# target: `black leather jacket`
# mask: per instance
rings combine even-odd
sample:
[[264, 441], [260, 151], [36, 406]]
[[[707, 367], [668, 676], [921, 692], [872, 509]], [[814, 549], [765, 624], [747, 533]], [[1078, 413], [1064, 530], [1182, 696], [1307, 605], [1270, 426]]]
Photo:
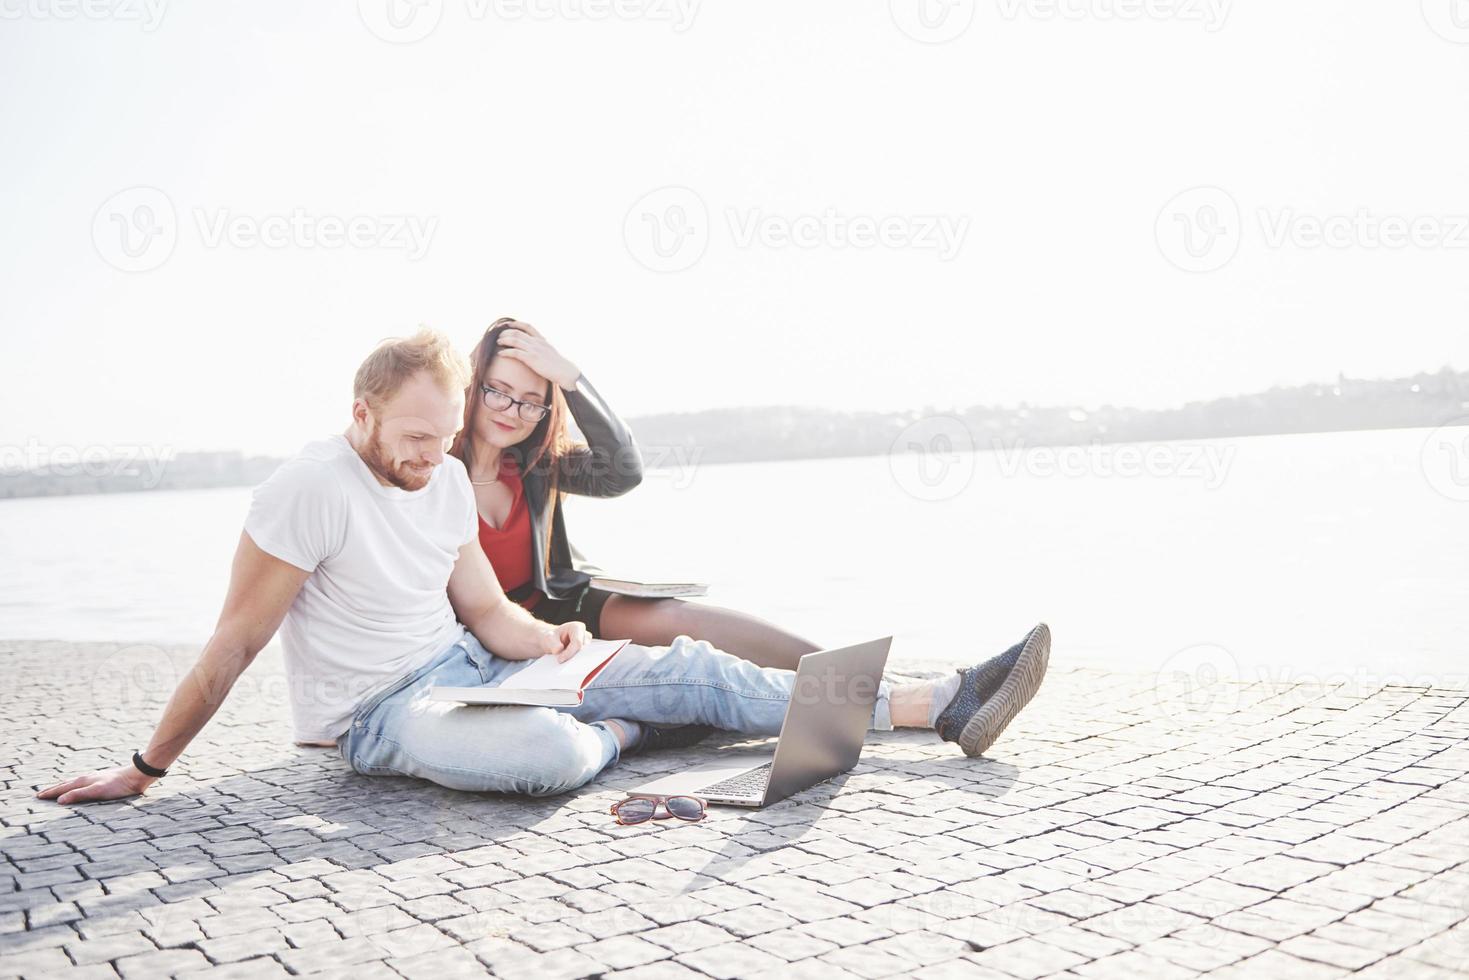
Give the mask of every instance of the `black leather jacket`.
[[[579, 599], [600, 569], [585, 559], [569, 542], [559, 494], [572, 493], [596, 497], [616, 497], [639, 485], [643, 473], [641, 456], [630, 431], [582, 375], [573, 391], [562, 391], [571, 414], [586, 443], [561, 458], [556, 465], [556, 496], [551, 498], [551, 466], [543, 460], [528, 472], [518, 449], [511, 449], [521, 470], [524, 495], [532, 522], [533, 580], [524, 587], [512, 591], [511, 598], [519, 602], [535, 587], [551, 599]], [[549, 562], [547, 556], [549, 526]]]

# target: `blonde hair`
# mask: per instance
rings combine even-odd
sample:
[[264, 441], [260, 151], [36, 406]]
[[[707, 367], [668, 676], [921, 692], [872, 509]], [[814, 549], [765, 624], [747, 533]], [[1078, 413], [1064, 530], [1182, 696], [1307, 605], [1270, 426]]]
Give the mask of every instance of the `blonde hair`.
[[421, 371], [426, 371], [445, 392], [456, 393], [467, 387], [470, 377], [467, 361], [455, 349], [447, 336], [438, 330], [422, 328], [410, 338], [390, 338], [382, 341], [362, 363], [354, 377], [354, 397], [380, 403], [391, 398], [409, 378]]

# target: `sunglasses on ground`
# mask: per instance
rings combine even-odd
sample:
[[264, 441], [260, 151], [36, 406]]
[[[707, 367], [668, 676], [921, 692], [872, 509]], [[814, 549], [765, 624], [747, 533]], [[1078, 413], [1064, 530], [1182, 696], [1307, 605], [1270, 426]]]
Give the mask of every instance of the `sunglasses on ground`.
[[[703, 819], [706, 814], [704, 801], [696, 797], [678, 795], [674, 796], [647, 796], [629, 797], [611, 806], [611, 813], [621, 825], [639, 824], [651, 820], [663, 820], [671, 817], [686, 821], [697, 821]], [[660, 815], [659, 810], [665, 811]]]

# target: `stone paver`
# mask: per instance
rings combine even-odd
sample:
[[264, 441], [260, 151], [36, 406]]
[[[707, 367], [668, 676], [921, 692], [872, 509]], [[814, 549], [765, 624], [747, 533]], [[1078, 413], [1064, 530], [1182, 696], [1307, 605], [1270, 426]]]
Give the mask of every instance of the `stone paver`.
[[1216, 684], [1205, 698], [1141, 675], [1055, 668], [1040, 696], [984, 760], [969, 760], [924, 732], [874, 735], [854, 772], [761, 811], [718, 808], [702, 823], [618, 828], [606, 811], [624, 787], [739, 742], [733, 738], [680, 753], [632, 757], [581, 792], [557, 799], [474, 796], [401, 779], [355, 776], [332, 751], [290, 745], [279, 651], [266, 651], [191, 751], [145, 799], [67, 809], [34, 799], [34, 790], [60, 777], [121, 762], [146, 739], [169, 687], [196, 651], [176, 648], [0, 642], [0, 722], [5, 734], [0, 781], [0, 977], [217, 977], [336, 974], [354, 979], [500, 977], [927, 977], [1449, 976], [1469, 973], [1469, 691], [1439, 688]]

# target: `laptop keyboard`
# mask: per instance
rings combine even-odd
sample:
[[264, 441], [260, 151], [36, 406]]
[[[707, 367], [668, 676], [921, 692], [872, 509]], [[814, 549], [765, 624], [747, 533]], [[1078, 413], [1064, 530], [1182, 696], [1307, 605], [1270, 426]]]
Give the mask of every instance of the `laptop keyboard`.
[[771, 774], [772, 762], [700, 789], [698, 794], [713, 796], [717, 795], [742, 797], [763, 795]]

